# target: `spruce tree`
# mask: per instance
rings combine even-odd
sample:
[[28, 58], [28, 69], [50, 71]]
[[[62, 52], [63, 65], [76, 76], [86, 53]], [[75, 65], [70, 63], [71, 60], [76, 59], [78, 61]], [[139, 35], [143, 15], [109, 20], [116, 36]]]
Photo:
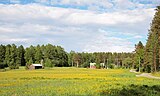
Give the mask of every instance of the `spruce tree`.
[[32, 45], [28, 48], [26, 48], [25, 53], [26, 66], [28, 69], [29, 65], [32, 65], [30, 64], [35, 63], [35, 49]]
[[152, 65], [153, 59], [153, 54], [152, 49], [153, 45], [151, 41], [151, 32], [150, 33], [149, 31], [148, 38], [145, 48], [144, 61], [144, 71], [150, 73], [152, 71], [152, 67], [153, 63]]
[[4, 45], [0, 45], [0, 69], [5, 67], [5, 46]]
[[41, 62], [43, 55], [39, 44], [36, 48], [35, 57], [35, 62], [37, 63], [41, 63]]
[[[158, 6], [156, 10], [156, 12], [152, 21], [152, 22], [148, 38], [145, 51], [145, 54], [148, 55], [145, 60], [146, 60], [145, 63], [147, 65], [151, 65], [151, 71], [154, 72], [159, 71], [160, 61], [159, 59], [160, 55], [160, 6]], [[152, 59], [152, 60], [150, 59], [151, 57]]]
[[139, 43], [135, 46], [136, 48], [135, 52], [136, 50], [135, 57], [135, 63], [137, 71], [141, 72], [139, 71], [143, 68], [141, 68], [143, 63], [144, 57], [144, 47], [141, 41], [139, 41]]
[[10, 56], [11, 58], [11, 62], [9, 64], [10, 69], [18, 69], [19, 67], [19, 63], [18, 65], [16, 61], [17, 59], [17, 46], [14, 44], [12, 44], [11, 48], [11, 52]]
[[5, 63], [8, 67], [11, 61], [11, 45], [9, 43], [6, 47], [5, 58]]
[[18, 64], [22, 66], [25, 66], [25, 61], [24, 57], [25, 51], [23, 46], [22, 45], [18, 47], [17, 50], [17, 62], [16, 60], [17, 64]]

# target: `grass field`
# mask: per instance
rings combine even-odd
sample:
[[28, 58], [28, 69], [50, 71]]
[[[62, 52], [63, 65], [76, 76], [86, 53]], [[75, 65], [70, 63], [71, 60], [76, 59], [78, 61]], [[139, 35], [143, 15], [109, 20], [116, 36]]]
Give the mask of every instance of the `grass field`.
[[115, 96], [129, 96], [127, 95], [134, 96], [160, 96], [160, 81], [155, 79], [151, 79], [139, 77], [135, 77], [135, 73], [130, 73], [129, 70], [119, 69], [95, 69], [73, 68], [54, 68], [50, 69], [30, 70], [25, 70], [22, 68], [18, 70], [13, 70], [2, 72], [0, 72], [0, 96], [56, 96], [60, 96], [64, 95], [71, 96], [79, 95], [84, 96]]
[[151, 74], [154, 76], [160, 77], [160, 72], [156, 72], [156, 73]]

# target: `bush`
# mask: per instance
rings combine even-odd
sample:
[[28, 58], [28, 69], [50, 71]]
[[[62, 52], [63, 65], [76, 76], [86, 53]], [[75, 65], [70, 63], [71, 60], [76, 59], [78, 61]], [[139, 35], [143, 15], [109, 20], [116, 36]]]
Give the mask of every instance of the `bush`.
[[96, 63], [96, 68], [99, 69], [101, 68], [99, 67], [101, 67], [99, 63]]
[[0, 69], [4, 69], [5, 68], [5, 64], [0, 64]]
[[114, 69], [115, 68], [115, 64], [111, 64], [110, 63], [109, 68]]
[[81, 67], [86, 68], [88, 68], [90, 66], [89, 62], [84, 62]]
[[[149, 85], [136, 85], [132, 84], [128, 86], [123, 86], [123, 88], [119, 90], [120, 89], [111, 89], [111, 92], [109, 96], [160, 96], [160, 91], [159, 93], [160, 87], [159, 85], [147, 86]], [[100, 93], [101, 95], [102, 96], [108, 96], [108, 92], [107, 91], [109, 90], [104, 90]]]
[[149, 73], [151, 73], [151, 65], [147, 65], [146, 68], [146, 70], [145, 71]]
[[46, 59], [45, 62], [45, 67], [53, 67], [52, 61], [50, 59]]

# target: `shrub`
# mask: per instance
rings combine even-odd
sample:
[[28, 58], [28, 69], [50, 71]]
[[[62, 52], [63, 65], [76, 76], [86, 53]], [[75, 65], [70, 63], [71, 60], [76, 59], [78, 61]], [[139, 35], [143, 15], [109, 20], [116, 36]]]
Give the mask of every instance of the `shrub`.
[[99, 63], [96, 63], [96, 68], [99, 69], [101, 68], [99, 67], [101, 67]]
[[0, 69], [4, 69], [5, 68], [5, 64], [0, 64]]
[[109, 68], [114, 69], [115, 68], [115, 64], [111, 64], [110, 63]]

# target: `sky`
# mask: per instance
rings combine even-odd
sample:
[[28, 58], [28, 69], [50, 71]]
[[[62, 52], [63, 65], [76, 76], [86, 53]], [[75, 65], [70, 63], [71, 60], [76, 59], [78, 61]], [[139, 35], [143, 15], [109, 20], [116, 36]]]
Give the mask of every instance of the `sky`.
[[11, 44], [13, 43], [17, 45], [22, 45], [26, 47], [32, 45], [36, 46], [38, 44], [43, 45], [41, 44], [46, 44], [50, 43], [50, 44], [62, 46], [68, 53], [72, 50], [78, 52], [130, 52], [134, 51], [135, 44], [136, 44], [141, 40], [145, 46], [148, 32], [149, 28], [150, 30], [150, 25], [154, 16], [156, 6], [160, 4], [160, 0], [0, 0], [0, 44]]

